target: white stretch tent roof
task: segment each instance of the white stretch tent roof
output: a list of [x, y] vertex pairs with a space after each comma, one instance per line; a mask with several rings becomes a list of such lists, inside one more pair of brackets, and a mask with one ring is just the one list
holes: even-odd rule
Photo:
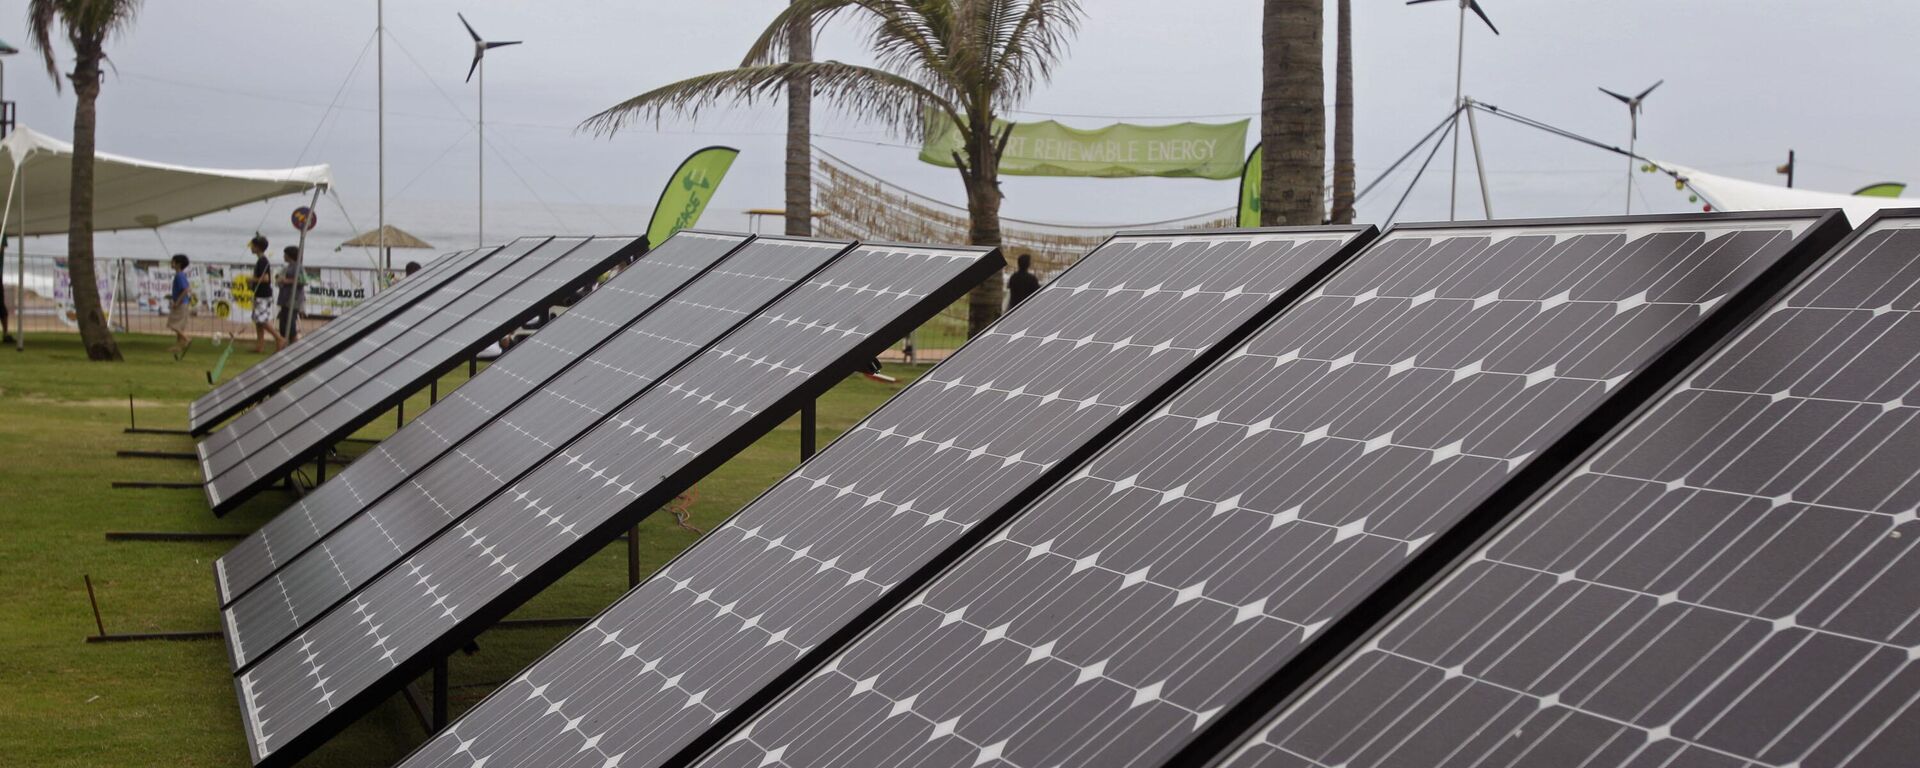
[[[94, 230], [99, 232], [129, 229], [150, 229], [259, 201], [332, 184], [328, 165], [266, 170], [205, 169], [168, 164], [96, 152], [95, 169]], [[5, 232], [32, 235], [59, 235], [68, 232], [72, 145], [21, 126], [0, 142], [0, 183], [6, 183]]]
[[1718, 210], [1733, 211], [1787, 210], [1839, 208], [1845, 211], [1850, 223], [1857, 226], [1882, 209], [1920, 206], [1920, 199], [1855, 196], [1847, 194], [1785, 187], [1716, 175], [1688, 167], [1659, 161], [1652, 161], [1656, 167], [1682, 178]]

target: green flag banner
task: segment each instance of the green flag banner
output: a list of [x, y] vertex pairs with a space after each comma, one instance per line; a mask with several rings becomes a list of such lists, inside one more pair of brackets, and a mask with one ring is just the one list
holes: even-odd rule
[[1262, 145], [1256, 144], [1246, 161], [1241, 174], [1237, 220], [1238, 227], [1257, 227], [1261, 225]]
[[[1223, 180], [1235, 178], [1240, 172], [1238, 160], [1244, 148], [1249, 120], [1220, 124], [1186, 123], [1158, 126], [1119, 123], [1092, 130], [1074, 129], [1053, 121], [1015, 123], [1001, 160], [1000, 173], [1010, 175], [1089, 177], [1179, 177]], [[944, 167], [955, 167], [955, 154], [965, 157], [962, 127], [937, 112], [928, 116], [926, 136], [920, 156], [921, 161]], [[1005, 129], [1006, 121], [996, 121], [996, 131]]]
[[738, 154], [738, 149], [716, 146], [699, 150], [685, 160], [670, 179], [657, 204], [647, 231], [648, 246], [657, 246], [679, 230], [694, 226]]

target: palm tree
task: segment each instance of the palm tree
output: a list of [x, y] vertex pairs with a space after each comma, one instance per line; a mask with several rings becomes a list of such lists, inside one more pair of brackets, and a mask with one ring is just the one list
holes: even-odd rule
[[1265, 0], [1263, 18], [1263, 81], [1261, 107], [1262, 155], [1262, 223], [1266, 225], [1318, 225], [1324, 221], [1325, 114], [1322, 54], [1322, 0]]
[[106, 40], [131, 26], [141, 0], [28, 0], [29, 30], [34, 46], [42, 53], [49, 74], [58, 90], [61, 76], [54, 58], [53, 37], [56, 25], [62, 28], [75, 57], [73, 71], [66, 76], [75, 87], [76, 101], [72, 141], [70, 216], [68, 239], [68, 262], [74, 303], [83, 344], [91, 361], [117, 361], [122, 358], [104, 313], [98, 291], [93, 248], [94, 165], [96, 138], [96, 102], [100, 92]]
[[[793, 0], [752, 45], [738, 68], [683, 80], [628, 99], [587, 120], [582, 127], [605, 136], [640, 118], [660, 119], [668, 111], [690, 115], [723, 100], [749, 104], [776, 96], [788, 83], [809, 78], [816, 93], [851, 113], [876, 119], [912, 139], [922, 135], [929, 115], [963, 126], [963, 152], [954, 155], [967, 195], [970, 243], [997, 246], [1000, 242], [998, 165], [1011, 129], [996, 131], [996, 119], [1047, 79], [1082, 16], [1076, 0]], [[870, 22], [869, 42], [878, 66], [858, 66], [830, 60], [801, 63], [784, 61], [795, 28], [808, 30], [845, 11]], [[992, 277], [969, 294], [969, 334], [977, 334], [1001, 314], [1003, 281]]]
[[1354, 217], [1356, 179], [1353, 140], [1353, 75], [1351, 33], [1351, 11], [1350, 0], [1337, 0], [1336, 23], [1336, 62], [1334, 111], [1333, 188], [1330, 221], [1336, 224], [1352, 224]]
[[[811, 236], [812, 230], [810, 121], [812, 88], [811, 78], [797, 77], [787, 82], [788, 116], [785, 167], [785, 234], [793, 236]], [[806, 26], [794, 25], [788, 31], [789, 62], [800, 64], [812, 62], [812, 29]]]

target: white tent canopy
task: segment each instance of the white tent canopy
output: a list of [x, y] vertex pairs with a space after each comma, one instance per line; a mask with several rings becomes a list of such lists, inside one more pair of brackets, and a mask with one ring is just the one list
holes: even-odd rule
[[1920, 206], [1920, 199], [1871, 197], [1785, 187], [1716, 175], [1688, 167], [1655, 160], [1653, 165], [1684, 180], [1718, 210], [1735, 211], [1785, 210], [1839, 208], [1845, 211], [1850, 223], [1858, 226], [1881, 209]]
[[[168, 164], [97, 152], [95, 163], [94, 229], [98, 232], [131, 229], [151, 229], [283, 195], [331, 186], [329, 165], [261, 170], [204, 169]], [[0, 141], [0, 183], [6, 183], [4, 226], [8, 234], [63, 235], [68, 231], [73, 146], [22, 126]]]

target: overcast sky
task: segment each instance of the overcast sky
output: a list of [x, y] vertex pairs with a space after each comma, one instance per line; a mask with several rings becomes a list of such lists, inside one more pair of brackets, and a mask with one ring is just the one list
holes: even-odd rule
[[[1912, 67], [1913, 34], [1920, 29], [1920, 4], [1890, 0], [1559, 0], [1485, 0], [1502, 36], [1470, 26], [1465, 90], [1483, 101], [1609, 141], [1626, 142], [1626, 110], [1594, 88], [1637, 91], [1664, 77], [1667, 84], [1649, 99], [1640, 129], [1643, 154], [1768, 183], [1790, 147], [1800, 154], [1799, 186], [1844, 191], [1882, 180], [1920, 180], [1912, 126], [1920, 125], [1920, 68]], [[783, 109], [776, 105], [631, 130], [607, 140], [574, 132], [576, 123], [623, 98], [679, 78], [732, 66], [780, 5], [778, 0], [671, 2], [663, 0], [406, 0], [387, 4], [388, 196], [394, 209], [471, 205], [475, 164], [474, 87], [462, 82], [471, 52], [456, 10], [490, 38], [526, 40], [488, 58], [488, 138], [502, 154], [489, 159], [489, 199], [524, 209], [538, 200], [559, 208], [591, 202], [645, 211], [674, 165], [693, 148], [723, 142], [744, 151], [704, 224], [743, 228], [742, 209], [780, 205]], [[358, 219], [371, 222], [375, 196], [373, 0], [172, 0], [146, 3], [135, 28], [109, 45], [115, 67], [100, 101], [100, 147], [107, 151], [187, 164], [241, 168], [331, 162], [341, 195]], [[1024, 108], [1084, 128], [1112, 121], [1110, 116], [1222, 119], [1253, 115], [1259, 97], [1259, 1], [1082, 0], [1088, 17], [1052, 83], [1037, 89]], [[1452, 94], [1455, 13], [1449, 2], [1408, 7], [1395, 0], [1355, 0], [1358, 162], [1363, 186], [1447, 112]], [[1518, 216], [1615, 213], [1623, 206], [1625, 163], [1618, 158], [1491, 118], [1480, 122], [1496, 214]], [[1008, 216], [1078, 223], [1139, 222], [1210, 211], [1233, 203], [1232, 181], [1009, 178]], [[903, 186], [956, 204], [963, 200], [953, 170], [924, 166], [886, 130], [816, 105], [819, 146]], [[57, 94], [32, 50], [6, 61], [6, 97], [17, 100], [20, 122], [63, 139], [71, 135], [72, 91]], [[1445, 151], [1400, 217], [1405, 221], [1446, 217]], [[817, 45], [817, 56], [864, 62], [858, 27], [840, 21]], [[1644, 209], [1689, 210], [1685, 196], [1643, 175]], [[27, 50], [23, 2], [0, 3], [0, 37]], [[1404, 173], [1361, 203], [1362, 219], [1381, 221], [1405, 186]], [[1463, 154], [1462, 210], [1476, 216], [1478, 194]]]

